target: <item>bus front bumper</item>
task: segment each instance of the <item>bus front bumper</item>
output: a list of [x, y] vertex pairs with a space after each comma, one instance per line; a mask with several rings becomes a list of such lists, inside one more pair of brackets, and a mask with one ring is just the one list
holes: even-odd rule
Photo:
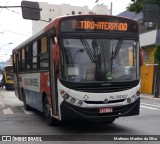
[[136, 101], [130, 104], [121, 106], [113, 107], [113, 111], [109, 113], [99, 113], [99, 108], [90, 108], [78, 107], [70, 104], [64, 101], [62, 103], [60, 107], [61, 109], [61, 119], [62, 121], [71, 120], [80, 120], [82, 119], [94, 121], [103, 121], [111, 119], [120, 117], [127, 116], [139, 115], [140, 105], [140, 99], [139, 97]]

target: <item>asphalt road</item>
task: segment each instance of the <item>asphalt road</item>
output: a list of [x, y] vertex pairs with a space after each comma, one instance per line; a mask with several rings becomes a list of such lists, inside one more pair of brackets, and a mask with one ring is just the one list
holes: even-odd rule
[[[53, 141], [53, 136], [56, 135], [54, 138], [54, 142], [59, 143], [71, 143], [71, 141], [78, 144], [83, 142], [84, 143], [90, 143], [92, 140], [92, 143], [100, 143], [96, 141], [100, 141], [102, 143], [106, 143], [107, 139], [115, 139], [115, 141], [110, 141], [111, 144], [115, 142], [118, 138], [118, 143], [122, 143], [124, 144], [129, 142], [125, 140], [131, 137], [135, 139], [129, 143], [137, 143], [137, 144], [146, 142], [150, 144], [151, 143], [159, 143], [160, 139], [160, 101], [156, 101], [151, 99], [144, 99], [146, 98], [141, 99], [141, 108], [139, 116], [125, 117], [117, 119], [113, 124], [84, 122], [80, 121], [80, 122], [73, 122], [64, 123], [56, 127], [47, 126], [42, 113], [34, 110], [32, 111], [25, 111], [23, 107], [23, 103], [17, 99], [13, 91], [8, 91], [4, 90], [0, 90], [0, 136], [7, 135], [7, 136], [14, 135], [21, 135], [19, 136], [25, 135], [42, 136], [43, 134], [43, 139], [52, 139]], [[141, 140], [141, 136], [144, 139], [144, 136], [152, 141], [147, 140]], [[44, 143], [50, 143], [49, 141]]]

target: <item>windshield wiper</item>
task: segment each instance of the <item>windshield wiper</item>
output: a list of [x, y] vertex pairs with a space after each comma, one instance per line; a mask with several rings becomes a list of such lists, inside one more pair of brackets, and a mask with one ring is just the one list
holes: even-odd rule
[[123, 41], [123, 39], [120, 39], [117, 44], [115, 48], [115, 52], [114, 50], [112, 57], [113, 55], [112, 59], [116, 59], [117, 56], [119, 52], [121, 45]]
[[69, 63], [73, 64], [73, 59], [71, 55], [70, 49], [66, 47], [64, 49], [64, 46], [62, 42], [61, 40], [59, 44], [62, 49], [63, 52], [66, 60], [65, 59], [66, 63]]
[[113, 60], [116, 59], [117, 56], [119, 52], [121, 45], [123, 41], [123, 39], [120, 39], [117, 44], [114, 51], [113, 52], [114, 44], [112, 47], [111, 62], [111, 71], [112, 73]]
[[87, 39], [80, 39], [80, 40], [82, 43], [87, 53], [90, 58], [91, 62], [94, 63], [95, 61], [95, 57], [94, 59], [93, 53], [87, 41], [85, 40]]

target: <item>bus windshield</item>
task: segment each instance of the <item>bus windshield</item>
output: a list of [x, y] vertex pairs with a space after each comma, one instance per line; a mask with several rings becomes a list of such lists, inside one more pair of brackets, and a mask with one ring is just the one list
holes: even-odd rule
[[139, 60], [136, 59], [140, 56], [138, 54], [139, 46], [139, 42], [135, 40], [121, 39], [86, 39], [82, 38], [84, 39], [61, 39], [60, 42], [60, 59], [61, 57], [60, 64], [61, 64], [60, 77], [62, 80], [74, 82], [85, 82], [108, 81], [112, 82], [123, 81], [123, 82], [127, 81], [131, 81], [135, 80], [139, 78], [139, 68], [138, 66]]
[[11, 66], [7, 66], [6, 68], [5, 66], [6, 76], [7, 80], [13, 80], [13, 67]]

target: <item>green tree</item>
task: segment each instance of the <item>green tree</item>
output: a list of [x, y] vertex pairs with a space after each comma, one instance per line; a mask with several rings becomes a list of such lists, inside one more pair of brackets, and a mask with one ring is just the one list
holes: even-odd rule
[[155, 47], [154, 51], [154, 55], [156, 62], [157, 60], [158, 66], [157, 74], [156, 77], [157, 75], [156, 82], [156, 86], [155, 93], [155, 97], [159, 97], [159, 93], [160, 81], [160, 46], [158, 43]]
[[160, 0], [131, 0], [131, 2], [127, 8], [129, 11], [137, 13], [141, 12], [143, 9], [144, 4], [149, 3], [153, 4], [158, 3], [160, 3]]
[[157, 62], [159, 67], [160, 67], [160, 44], [157, 44], [154, 51], [154, 56]]

